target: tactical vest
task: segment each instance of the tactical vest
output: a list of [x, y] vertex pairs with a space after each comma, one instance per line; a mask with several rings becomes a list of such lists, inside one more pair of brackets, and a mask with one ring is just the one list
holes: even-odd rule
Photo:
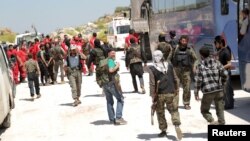
[[135, 45], [137, 46], [132, 46], [130, 49], [131, 53], [130, 51], [131, 58], [130, 56], [130, 64], [141, 62], [142, 62], [141, 52], [140, 47], [139, 45]]
[[187, 48], [185, 51], [181, 51], [178, 47], [176, 50], [174, 54], [174, 56], [172, 62], [175, 67], [191, 67], [193, 62], [191, 58], [191, 54], [190, 49], [192, 48], [188, 47]]
[[[164, 94], [173, 93], [175, 92], [175, 88], [173, 80], [174, 80], [174, 76], [173, 69], [172, 65], [169, 64], [169, 65], [165, 67], [168, 67], [167, 73], [165, 74], [159, 71], [153, 66], [151, 66], [149, 67], [153, 74], [154, 74], [155, 82], [155, 90], [157, 85], [157, 81], [161, 81], [160, 82], [158, 86], [158, 94]], [[156, 93], [156, 90], [155, 91]]]
[[102, 49], [98, 48], [94, 48], [93, 50], [95, 55], [95, 59], [94, 64], [98, 66], [100, 61], [104, 59], [105, 59], [104, 51]]

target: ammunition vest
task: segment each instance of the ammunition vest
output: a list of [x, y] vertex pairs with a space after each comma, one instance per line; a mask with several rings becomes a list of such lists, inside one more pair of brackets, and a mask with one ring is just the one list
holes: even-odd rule
[[181, 51], [178, 47], [176, 50], [174, 54], [174, 56], [172, 62], [175, 67], [192, 67], [193, 62], [192, 59], [190, 49], [192, 48], [186, 47], [188, 48], [184, 51]]

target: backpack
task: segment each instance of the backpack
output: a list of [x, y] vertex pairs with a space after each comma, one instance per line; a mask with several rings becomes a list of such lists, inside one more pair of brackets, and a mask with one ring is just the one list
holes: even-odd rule
[[94, 63], [95, 65], [99, 65], [100, 61], [104, 59], [105, 59], [104, 52], [101, 48], [95, 48], [94, 47], [93, 52], [95, 55], [95, 59]]
[[99, 65], [96, 69], [96, 80], [97, 84], [101, 87], [105, 84], [109, 82], [109, 75], [108, 60], [110, 58], [108, 58], [100, 60]]
[[64, 56], [64, 54], [61, 47], [60, 46], [56, 46], [55, 48], [54, 46], [53, 53], [54, 58], [57, 62], [59, 60], [63, 60], [64, 58], [63, 54]]

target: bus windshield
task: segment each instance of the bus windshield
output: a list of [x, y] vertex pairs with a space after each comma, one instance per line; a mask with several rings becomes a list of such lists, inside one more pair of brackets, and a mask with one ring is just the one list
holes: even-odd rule
[[125, 34], [129, 33], [130, 25], [125, 25], [121, 26], [117, 26], [117, 34]]

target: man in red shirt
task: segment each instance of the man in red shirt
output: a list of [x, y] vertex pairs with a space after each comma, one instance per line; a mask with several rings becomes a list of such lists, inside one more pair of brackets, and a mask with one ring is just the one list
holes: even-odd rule
[[14, 80], [15, 84], [19, 84], [18, 76], [19, 72], [18, 62], [20, 64], [21, 64], [21, 60], [17, 55], [17, 51], [15, 50], [13, 45], [9, 45], [9, 48], [7, 52], [7, 56], [11, 63], [13, 75]]
[[[92, 35], [92, 37], [89, 42], [89, 43], [91, 47], [91, 49], [95, 48], [94, 42], [97, 36], [97, 33], [94, 32]], [[91, 62], [91, 66], [92, 67], [88, 68], [89, 72], [89, 76], [91, 76], [94, 70], [94, 64], [92, 63]]]
[[93, 49], [95, 45], [94, 46], [94, 42], [97, 36], [98, 35], [94, 32], [92, 35], [92, 37], [89, 42], [92, 49]]
[[34, 42], [35, 40], [35, 42], [33, 46], [31, 46], [31, 49], [30, 47], [29, 52], [33, 54], [33, 59], [36, 60], [37, 60], [37, 53], [38, 53], [40, 49], [39, 46], [40, 46], [39, 39], [37, 38], [35, 38]]
[[26, 72], [23, 64], [26, 62], [27, 58], [27, 49], [26, 45], [27, 45], [26, 41], [23, 41], [22, 44], [17, 52], [17, 56], [21, 59], [22, 63], [20, 65], [20, 63], [18, 64], [19, 68], [20, 76], [20, 82], [24, 82], [26, 77]]
[[134, 38], [136, 43], [138, 44], [138, 39], [139, 35], [135, 33], [134, 29], [130, 29], [129, 31], [129, 35], [125, 38], [125, 47], [126, 49], [130, 47], [131, 44], [130, 41], [131, 38]]

